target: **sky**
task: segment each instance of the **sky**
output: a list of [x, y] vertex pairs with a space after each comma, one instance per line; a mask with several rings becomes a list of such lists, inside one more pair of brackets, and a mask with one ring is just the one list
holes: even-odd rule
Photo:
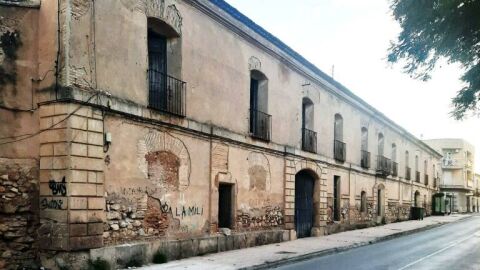
[[390, 42], [396, 38], [401, 29], [397, 22], [392, 17], [388, 0], [225, 0], [230, 4], [299, 53], [330, 76], [334, 65], [334, 78], [364, 100], [411, 133], [421, 139], [448, 138], [464, 138], [476, 147], [475, 171], [480, 172], [480, 118], [474, 116], [462, 121], [456, 121], [448, 115], [451, 110], [451, 100], [462, 87], [461, 77], [462, 71], [460, 66], [443, 62], [432, 74], [432, 79], [426, 82], [416, 80], [403, 73], [400, 65], [392, 65], [386, 62]]

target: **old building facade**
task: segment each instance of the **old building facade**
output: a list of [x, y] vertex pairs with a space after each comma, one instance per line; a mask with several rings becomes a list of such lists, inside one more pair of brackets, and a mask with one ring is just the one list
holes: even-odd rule
[[452, 211], [457, 212], [472, 212], [475, 204], [476, 204], [476, 190], [475, 171], [474, 167], [475, 161], [475, 149], [473, 145], [462, 139], [434, 139], [424, 141], [443, 155], [441, 166], [443, 171], [440, 186], [440, 191], [451, 197]]
[[[1, 252], [0, 264], [7, 269], [37, 263], [56, 268], [66, 261], [81, 264], [88, 258], [102, 257], [121, 267], [133, 251], [149, 259], [154, 251], [162, 250], [172, 259], [332, 233], [364, 226], [408, 220], [411, 206], [424, 207], [430, 215], [432, 196], [437, 191], [441, 154], [406, 131], [322, 72], [287, 46], [221, 0], [36, 0], [14, 1], [0, 0], [0, 96], [0, 136]], [[134, 244], [126, 249], [124, 243]]]

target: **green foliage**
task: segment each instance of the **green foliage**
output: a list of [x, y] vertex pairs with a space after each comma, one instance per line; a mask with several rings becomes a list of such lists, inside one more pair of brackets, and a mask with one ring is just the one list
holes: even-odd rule
[[142, 258], [141, 254], [136, 254], [129, 259], [125, 265], [125, 267], [140, 267], [144, 264], [143, 257]]
[[88, 261], [86, 270], [110, 270], [111, 268], [111, 267], [108, 261], [105, 260], [100, 258], [97, 258], [94, 260], [89, 259]]
[[452, 100], [453, 110], [451, 114], [457, 120], [462, 119], [470, 112], [478, 111], [480, 103], [480, 19], [480, 0], [391, 0], [391, 7], [394, 17], [400, 24], [402, 30], [396, 41], [392, 42], [387, 60], [392, 63], [404, 62], [403, 70], [417, 79], [426, 80], [430, 79], [430, 74], [440, 58], [447, 59], [449, 63], [459, 63], [466, 70], [461, 79], [465, 85]]
[[154, 253], [153, 258], [153, 263], [158, 264], [162, 264], [167, 262], [167, 256], [159, 250], [158, 250]]

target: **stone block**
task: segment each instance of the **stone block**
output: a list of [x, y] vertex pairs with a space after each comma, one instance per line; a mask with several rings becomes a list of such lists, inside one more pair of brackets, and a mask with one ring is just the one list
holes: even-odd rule
[[103, 121], [95, 119], [88, 119], [88, 130], [91, 131], [96, 132], [103, 133]]
[[51, 128], [53, 124], [53, 117], [43, 117], [45, 118], [40, 118], [40, 130], [46, 130]]
[[182, 240], [180, 242], [180, 247], [181, 251], [180, 252], [181, 258], [187, 258], [195, 256], [198, 254], [198, 241], [199, 240], [196, 239]]
[[247, 243], [246, 236], [245, 234], [235, 234], [234, 236], [233, 234], [234, 241], [233, 239], [234, 245], [234, 249], [242, 249], [247, 247]]
[[54, 155], [57, 156], [64, 156], [69, 154], [68, 151], [68, 143], [56, 143], [53, 145]]
[[68, 134], [67, 129], [54, 129], [52, 130], [47, 130], [41, 133], [39, 139], [40, 143], [49, 143], [62, 142], [66, 142], [68, 139]]
[[85, 144], [76, 143], [72, 143], [71, 146], [71, 154], [75, 156], [81, 156], [86, 157], [88, 154], [88, 146]]
[[101, 235], [91, 236], [74, 237], [70, 237], [70, 249], [73, 250], [81, 250], [88, 249], [99, 248], [103, 246], [103, 236]]
[[99, 159], [90, 158], [74, 156], [75, 157], [71, 157], [72, 170], [73, 169], [82, 170], [99, 171], [103, 171], [104, 164], [103, 160]]
[[70, 113], [72, 109], [71, 108], [71, 104], [69, 103], [56, 103], [58, 104], [54, 104], [54, 115], [65, 115]]
[[95, 198], [88, 198], [88, 209], [93, 210], [104, 210], [105, 208], [105, 198], [103, 197], [99, 197]]
[[285, 184], [285, 188], [287, 189], [294, 190], [295, 188], [295, 183], [293, 182], [286, 182]]
[[54, 155], [53, 146], [53, 144], [42, 144], [40, 147], [40, 155], [41, 157], [52, 156]]
[[295, 197], [293, 196], [285, 196], [285, 201], [288, 202], [295, 202]]
[[95, 145], [103, 146], [104, 141], [103, 140], [103, 135], [102, 133], [88, 132], [87, 140], [88, 144]]
[[88, 211], [84, 210], [70, 210], [69, 213], [69, 222], [72, 223], [88, 223]]
[[88, 226], [88, 235], [103, 235], [104, 229], [104, 224], [102, 223], [89, 223]]
[[88, 145], [88, 157], [99, 158], [104, 158], [104, 154], [103, 147], [101, 146]]
[[42, 117], [53, 116], [54, 114], [54, 105], [52, 104], [48, 105], [43, 105], [39, 107], [39, 116]]
[[106, 221], [106, 213], [102, 210], [89, 210], [88, 213], [88, 221], [89, 223], [104, 222]]
[[86, 236], [87, 234], [87, 224], [70, 224], [70, 236]]
[[83, 183], [87, 182], [88, 178], [88, 173], [87, 171], [71, 170], [71, 178], [70, 182], [73, 183]]
[[67, 181], [69, 178], [69, 171], [67, 170], [58, 170], [42, 169], [39, 174], [41, 183], [47, 183], [51, 180], [60, 181], [64, 177], [66, 177]]
[[209, 238], [199, 239], [198, 248], [198, 254], [196, 255], [203, 255], [217, 252], [218, 248], [218, 245], [217, 238], [211, 237]]
[[97, 173], [92, 171], [89, 171], [88, 174], [88, 182], [91, 183], [97, 183]]
[[88, 202], [87, 198], [77, 197], [70, 197], [69, 199], [70, 209], [75, 210], [86, 210], [88, 206]]
[[74, 129], [87, 130], [87, 118], [75, 115], [72, 115], [69, 120], [70, 122], [70, 127]]
[[86, 183], [70, 183], [69, 186], [69, 194], [72, 196], [96, 196], [97, 193], [96, 188], [96, 184]]
[[105, 192], [104, 185], [96, 185], [97, 189], [96, 190], [96, 195], [99, 196], [105, 196]]
[[71, 138], [70, 138], [72, 142], [84, 143], [85, 145], [88, 141], [88, 133], [87, 131], [79, 130], [72, 130], [71, 133]]
[[40, 212], [40, 218], [42, 219], [46, 219], [62, 223], [67, 223], [68, 219], [68, 214], [67, 210], [60, 210], [46, 209], [41, 211]]

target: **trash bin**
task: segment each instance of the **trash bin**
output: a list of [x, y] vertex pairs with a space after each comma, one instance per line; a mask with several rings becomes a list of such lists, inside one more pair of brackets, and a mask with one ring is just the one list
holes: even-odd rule
[[423, 220], [424, 214], [425, 209], [422, 207], [412, 207], [411, 210], [411, 219], [414, 220]]

